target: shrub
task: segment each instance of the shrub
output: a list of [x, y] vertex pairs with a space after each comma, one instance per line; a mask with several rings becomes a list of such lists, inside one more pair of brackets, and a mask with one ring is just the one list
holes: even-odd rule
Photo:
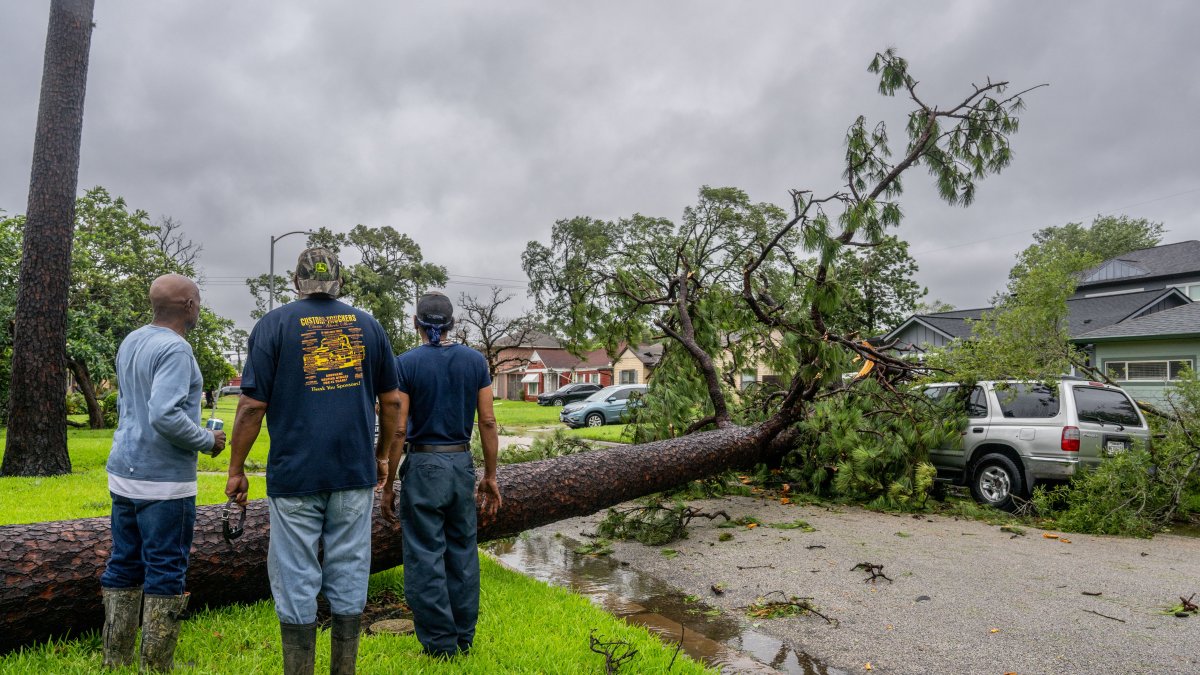
[[82, 393], [75, 391], [66, 394], [66, 413], [69, 415], [82, 414], [87, 412], [87, 408], [85, 399]]
[[101, 400], [101, 406], [105, 428], [116, 428], [118, 421], [118, 392], [114, 389]]

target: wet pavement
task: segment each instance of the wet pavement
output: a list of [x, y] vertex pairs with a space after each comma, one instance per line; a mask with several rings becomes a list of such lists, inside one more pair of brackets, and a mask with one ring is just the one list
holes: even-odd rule
[[568, 538], [534, 533], [509, 541], [491, 543], [486, 548], [503, 564], [532, 578], [570, 589], [632, 624], [642, 626], [658, 635], [666, 644], [682, 644], [682, 651], [693, 658], [727, 673], [787, 673], [791, 675], [833, 675], [845, 672], [829, 668], [777, 638], [764, 634], [693, 597], [686, 597], [667, 583], [629, 568], [609, 558], [574, 553], [579, 543]]

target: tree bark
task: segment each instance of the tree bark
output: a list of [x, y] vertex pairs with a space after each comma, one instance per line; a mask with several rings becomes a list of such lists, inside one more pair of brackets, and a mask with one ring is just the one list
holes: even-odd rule
[[85, 363], [68, 357], [67, 362], [68, 366], [75, 377], [87, 405], [90, 429], [101, 429], [105, 428], [105, 423], [102, 409], [96, 397], [94, 384], [90, 378], [90, 373]]
[[[493, 521], [479, 521], [479, 541], [499, 538], [562, 519], [590, 514], [609, 506], [686, 483], [735, 466], [750, 466], [776, 458], [789, 443], [771, 438], [766, 426], [729, 428], [646, 444], [605, 449], [553, 459], [499, 467], [498, 480], [505, 503]], [[99, 580], [111, 547], [108, 518], [87, 519], [0, 527], [0, 626], [0, 653], [54, 637], [67, 637], [103, 625]], [[193, 608], [259, 600], [270, 596], [266, 559], [269, 536], [268, 508], [264, 499], [249, 504], [244, 535], [231, 546], [223, 541], [219, 505], [199, 507], [187, 580]], [[402, 564], [401, 530], [376, 516], [373, 531], [372, 571], [380, 571]]]
[[15, 315], [10, 414], [5, 453], [0, 475], [54, 475], [70, 473], [71, 467], [66, 441], [65, 382], [66, 325], [74, 215], [88, 59], [92, 32], [93, 0], [55, 0], [51, 3]]

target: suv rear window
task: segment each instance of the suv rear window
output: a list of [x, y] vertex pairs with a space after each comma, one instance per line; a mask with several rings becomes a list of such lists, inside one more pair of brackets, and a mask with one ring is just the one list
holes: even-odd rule
[[1141, 426], [1141, 421], [1134, 405], [1123, 392], [1096, 387], [1074, 387], [1074, 394], [1079, 420], [1126, 426]]
[[1058, 415], [1060, 407], [1057, 391], [1040, 384], [1011, 384], [1003, 387], [997, 386], [996, 393], [1004, 418], [1051, 418]]

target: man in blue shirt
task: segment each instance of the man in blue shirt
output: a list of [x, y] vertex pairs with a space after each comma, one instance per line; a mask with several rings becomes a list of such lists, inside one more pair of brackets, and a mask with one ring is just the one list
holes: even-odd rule
[[[476, 497], [485, 518], [493, 518], [502, 502], [496, 479], [498, 440], [489, 369], [481, 353], [462, 345], [441, 342], [453, 325], [453, 306], [445, 295], [433, 292], [418, 299], [414, 324], [425, 343], [396, 358], [400, 387], [400, 422], [392, 448], [380, 506], [385, 519], [395, 523], [393, 478], [399, 466], [402, 481], [400, 508], [403, 542], [405, 598], [413, 612], [416, 634], [426, 653], [441, 659], [470, 651], [474, 637], [479, 605], [479, 575]], [[476, 489], [470, 443], [476, 412], [484, 456], [484, 474]]]
[[144, 615], [141, 649], [142, 670], [170, 671], [179, 631], [179, 619], [188, 601], [184, 586], [195, 517], [197, 452], [216, 455], [225, 447], [225, 432], [207, 430], [200, 425], [202, 376], [185, 335], [196, 326], [200, 308], [200, 292], [194, 281], [178, 275], [166, 275], [153, 280], [149, 292], [154, 321], [134, 331], [123, 340], [117, 355], [119, 421], [106, 467], [112, 503], [111, 524], [113, 547], [101, 581], [105, 618], [103, 635], [104, 667], [113, 669], [133, 663], [139, 616]]
[[[267, 568], [280, 623], [285, 674], [314, 672], [317, 594], [322, 592], [332, 608], [331, 672], [354, 673], [362, 611], [365, 607], [371, 559], [371, 524], [374, 488], [383, 481], [400, 408], [394, 357], [388, 338], [379, 323], [367, 313], [336, 300], [342, 284], [340, 264], [334, 252], [313, 247], [301, 253], [293, 280], [300, 299], [273, 310], [257, 323], [250, 336], [234, 427], [226, 493], [244, 505], [249, 487], [243, 465], [266, 417], [270, 438], [266, 483], [271, 525]], [[376, 399], [379, 404], [380, 440], [373, 454]], [[323, 558], [318, 557], [318, 545], [323, 545]]]

